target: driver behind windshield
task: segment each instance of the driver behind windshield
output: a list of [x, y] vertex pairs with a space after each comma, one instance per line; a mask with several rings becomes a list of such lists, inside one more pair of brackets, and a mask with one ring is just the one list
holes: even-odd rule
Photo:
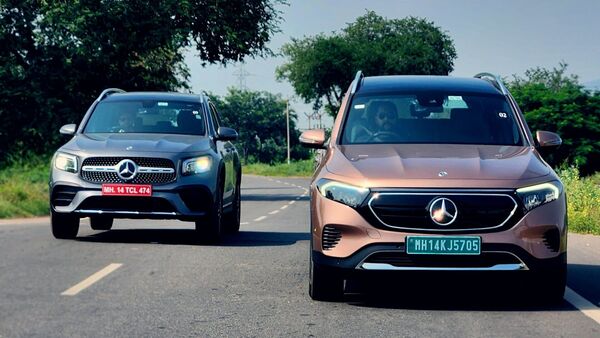
[[352, 139], [356, 142], [367, 142], [380, 139], [391, 136], [396, 135], [396, 129], [398, 122], [398, 115], [396, 107], [391, 101], [376, 100], [378, 101], [373, 101], [368, 105], [366, 115], [366, 120], [364, 120], [355, 127], [352, 133]]
[[135, 113], [131, 111], [123, 111], [119, 113], [119, 114], [116, 126], [112, 128], [112, 131], [121, 133], [126, 132], [131, 132], [135, 131], [133, 130], [135, 126]]

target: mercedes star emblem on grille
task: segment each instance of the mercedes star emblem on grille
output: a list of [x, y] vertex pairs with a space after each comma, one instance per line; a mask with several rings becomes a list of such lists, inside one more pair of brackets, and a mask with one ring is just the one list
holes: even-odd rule
[[432, 221], [437, 224], [441, 226], [445, 226], [449, 225], [455, 221], [457, 217], [458, 213], [457, 207], [453, 201], [447, 198], [442, 197], [434, 200], [431, 204], [429, 210]]
[[134, 161], [127, 159], [123, 160], [117, 164], [117, 175], [122, 179], [126, 181], [132, 180], [136, 175], [137, 173], [137, 166]]

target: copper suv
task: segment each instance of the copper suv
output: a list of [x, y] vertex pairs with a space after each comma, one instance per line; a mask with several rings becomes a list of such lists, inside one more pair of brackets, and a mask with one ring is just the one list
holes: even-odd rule
[[325, 149], [311, 183], [311, 225], [310, 296], [317, 300], [335, 300], [343, 296], [345, 279], [358, 275], [374, 276], [374, 271], [437, 271], [480, 272], [499, 271], [510, 278], [524, 278], [533, 291], [549, 300], [557, 301], [563, 298], [566, 280], [567, 221], [565, 192], [559, 178], [539, 154], [561, 145], [561, 138], [552, 132], [539, 131], [533, 137], [516, 102], [498, 77], [485, 73], [467, 79], [444, 76], [389, 76], [365, 77], [359, 72], [346, 93], [328, 141], [323, 130], [308, 130], [299, 139], [307, 147]]

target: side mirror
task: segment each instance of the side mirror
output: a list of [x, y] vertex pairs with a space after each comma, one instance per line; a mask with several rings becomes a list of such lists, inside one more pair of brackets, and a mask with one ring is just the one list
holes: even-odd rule
[[74, 135], [76, 131], [76, 124], [65, 124], [67, 125], [63, 125], [59, 130], [60, 134], [67, 135]]
[[536, 138], [539, 145], [539, 147], [549, 148], [552, 147], [557, 147], [561, 145], [562, 144], [562, 140], [558, 134], [552, 132], [544, 131], [537, 131], [536, 134]]
[[300, 143], [305, 147], [309, 148], [320, 149], [324, 149], [325, 137], [325, 129], [314, 129], [312, 130], [308, 130], [302, 133], [299, 138]]
[[237, 139], [238, 135], [237, 131], [231, 128], [225, 127], [219, 127], [217, 131], [217, 140], [224, 141], [232, 141]]

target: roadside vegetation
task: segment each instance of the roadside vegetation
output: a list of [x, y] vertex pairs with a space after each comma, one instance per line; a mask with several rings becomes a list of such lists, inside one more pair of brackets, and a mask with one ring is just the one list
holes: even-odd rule
[[557, 171], [564, 183], [567, 195], [569, 224], [569, 231], [579, 233], [600, 235], [600, 172], [590, 177], [580, 177], [579, 169], [575, 167], [562, 168]]
[[9, 165], [0, 170], [0, 218], [6, 218], [29, 217], [47, 215], [49, 214], [48, 196], [49, 163], [50, 159], [46, 157], [41, 158], [33, 156], [11, 161]]
[[295, 177], [309, 177], [313, 174], [314, 168], [314, 162], [311, 160], [302, 160], [300, 161], [293, 161], [289, 164], [285, 163], [280, 163], [272, 165], [261, 163], [254, 163], [243, 166], [242, 171], [244, 174], [248, 174], [266, 176]]

